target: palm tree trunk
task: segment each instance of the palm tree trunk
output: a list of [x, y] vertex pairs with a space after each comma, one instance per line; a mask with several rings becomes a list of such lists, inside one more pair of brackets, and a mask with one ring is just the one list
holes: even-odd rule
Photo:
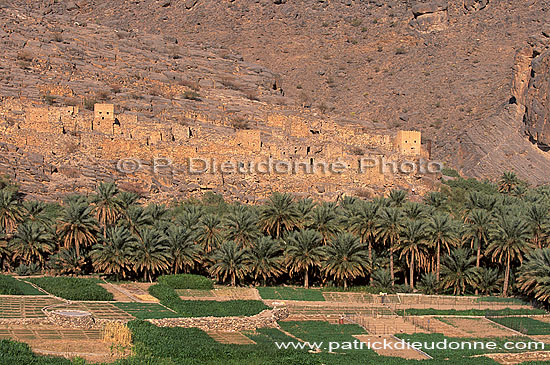
[[392, 288], [394, 285], [394, 270], [393, 251], [393, 240], [394, 239], [390, 240], [390, 268], [391, 282]]
[[440, 275], [440, 243], [438, 240], [437, 247], [437, 251], [436, 258], [437, 262], [436, 263], [436, 277], [437, 281], [439, 281]]
[[505, 297], [507, 296], [507, 292], [508, 288], [510, 271], [510, 253], [507, 254], [506, 267], [505, 276], [504, 280], [503, 295]]
[[[368, 254], [369, 264], [370, 262], [372, 266], [372, 242], [369, 238], [368, 243]], [[371, 274], [369, 276], [369, 285], [372, 286], [372, 271]]]
[[307, 288], [309, 287], [308, 269], [306, 266], [305, 272], [304, 287]]
[[236, 285], [236, 276], [234, 272], [232, 272], [231, 277], [231, 284], [234, 288]]
[[411, 251], [410, 264], [410, 286], [413, 291], [414, 289], [414, 251]]
[[344, 280], [344, 289], [347, 289], [347, 279], [346, 278], [342, 279]]

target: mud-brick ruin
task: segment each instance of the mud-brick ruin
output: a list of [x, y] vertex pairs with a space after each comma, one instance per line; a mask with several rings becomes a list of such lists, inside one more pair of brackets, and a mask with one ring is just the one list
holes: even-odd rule
[[[186, 123], [155, 119], [141, 119], [131, 111], [118, 112], [114, 104], [95, 104], [93, 111], [70, 106], [32, 106], [19, 99], [3, 99], [0, 117], [7, 121], [1, 136], [0, 172], [19, 183], [23, 192], [46, 198], [53, 193], [58, 199], [63, 193], [88, 192], [101, 181], [116, 181], [122, 188], [137, 192], [155, 200], [164, 200], [197, 196], [207, 191], [219, 193], [231, 199], [252, 202], [264, 198], [274, 191], [282, 191], [324, 199], [332, 199], [341, 194], [371, 196], [390, 187], [399, 187], [419, 192], [429, 186], [426, 181], [435, 179], [435, 175], [407, 174], [392, 170], [392, 163], [403, 160], [416, 161], [430, 158], [421, 143], [421, 133], [414, 131], [400, 131], [394, 136], [369, 131], [358, 124], [343, 125], [319, 116], [304, 116], [271, 109], [255, 122], [234, 120], [227, 118], [215, 119], [193, 112], [185, 116]], [[243, 167], [268, 162], [282, 162], [297, 167], [295, 171], [282, 169], [283, 173], [265, 173]], [[243, 169], [218, 169], [224, 163], [232, 164]], [[209, 167], [200, 166], [201, 173], [197, 173], [196, 161], [207, 161]], [[337, 163], [338, 169], [324, 169]], [[387, 164], [385, 173], [381, 167], [381, 163]]]

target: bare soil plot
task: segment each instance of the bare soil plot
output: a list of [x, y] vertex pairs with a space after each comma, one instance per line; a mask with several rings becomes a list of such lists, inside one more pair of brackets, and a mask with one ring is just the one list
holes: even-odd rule
[[340, 315], [338, 316], [347, 315], [359, 315], [375, 317], [386, 316], [396, 316], [392, 311], [385, 307], [375, 307], [355, 305], [332, 305], [328, 304], [324, 305], [301, 305], [295, 302], [291, 303], [285, 302], [291, 315]]
[[470, 318], [448, 317], [444, 320], [462, 331], [474, 337], [484, 338], [485, 337], [503, 337], [516, 336], [516, 333], [494, 323], [484, 318]]
[[176, 292], [182, 300], [207, 300], [212, 301], [247, 300], [262, 300], [258, 292], [255, 288], [231, 288], [223, 287], [210, 290], [184, 289], [177, 289]]
[[131, 296], [135, 297], [138, 301], [151, 302], [158, 302], [158, 299], [152, 296], [148, 292], [148, 288], [154, 284], [150, 283], [139, 283], [135, 282], [133, 283], [115, 284], [120, 288]]
[[539, 321], [546, 322], [546, 323], [550, 323], [550, 316], [537, 316], [535, 319]]
[[431, 333], [439, 333], [449, 337], [468, 337], [468, 334], [460, 329], [454, 326], [439, 320], [433, 317], [408, 317], [407, 320], [412, 323], [416, 326], [425, 330]]
[[496, 361], [501, 364], [518, 364], [526, 362], [550, 362], [550, 352], [546, 351], [533, 351], [535, 352], [512, 353], [484, 354], [484, 356], [488, 357]]
[[108, 283], [99, 283], [98, 285], [102, 286], [104, 288], [108, 291], [113, 294], [113, 300], [119, 302], [131, 302], [136, 301], [131, 297], [133, 296], [125, 294], [125, 290], [120, 290], [117, 285]]
[[[355, 339], [356, 338], [367, 345], [364, 346], [369, 346], [370, 343], [370, 348], [380, 355], [383, 356], [400, 357], [400, 358], [416, 360], [424, 360], [429, 359], [429, 357], [418, 351], [412, 348], [405, 346], [404, 345], [403, 349], [396, 349], [396, 344], [398, 348], [401, 344], [400, 345], [400, 341], [390, 336], [383, 336], [361, 335], [354, 335]], [[391, 350], [388, 348], [384, 349], [384, 341], [392, 346]]]
[[34, 352], [47, 355], [63, 356], [68, 358], [72, 358], [77, 356], [82, 357], [91, 362], [111, 362], [128, 354], [126, 353], [112, 353], [111, 344], [103, 341], [103, 335], [101, 330], [95, 329], [64, 328], [49, 324], [34, 324], [32, 325], [0, 325], [0, 339], [10, 339], [24, 342], [30, 345]]
[[70, 309], [86, 311], [92, 313], [93, 317], [101, 319], [120, 320], [128, 321], [135, 319], [135, 317], [119, 308], [112, 303], [98, 302], [73, 302], [73, 303], [58, 307], [55, 309]]
[[281, 321], [289, 321], [293, 322], [298, 321], [324, 321], [328, 322], [332, 324], [338, 324], [340, 317], [341, 319], [341, 315], [325, 315], [319, 314], [315, 315], [300, 315], [292, 314], [286, 318]]
[[0, 325], [0, 338], [10, 338], [22, 341], [27, 340], [102, 340], [102, 334], [100, 329], [88, 329], [64, 328], [48, 324], [36, 324], [31, 325]]
[[212, 331], [208, 331], [207, 334], [211, 337], [218, 342], [225, 344], [236, 344], [241, 345], [256, 344], [255, 342], [243, 334], [239, 332], [230, 332]]
[[45, 314], [42, 312], [42, 308], [55, 304], [59, 304], [64, 302], [50, 296], [19, 296], [15, 297], [11, 296], [2, 296], [0, 299], [0, 318], [44, 318]]

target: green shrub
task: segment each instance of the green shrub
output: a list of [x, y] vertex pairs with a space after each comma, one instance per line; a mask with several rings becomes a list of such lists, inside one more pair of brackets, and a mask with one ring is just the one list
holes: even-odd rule
[[113, 301], [113, 294], [109, 292], [104, 288], [98, 285], [99, 280], [97, 279], [65, 277], [41, 277], [39, 278], [30, 278], [29, 281], [37, 285], [49, 293], [62, 298], [70, 300]]
[[233, 316], [251, 316], [259, 313], [264, 310], [269, 308], [262, 301], [254, 300], [246, 300], [216, 301], [194, 301], [182, 300], [177, 294], [174, 289], [162, 284], [157, 284], [149, 287], [149, 293], [153, 296], [159, 299], [161, 303], [177, 312], [184, 317], [199, 317], [212, 316], [216, 317]]
[[45, 365], [67, 365], [73, 363], [69, 360], [61, 357], [50, 357], [35, 355], [28, 344], [9, 340], [0, 340], [0, 364], [15, 364], [13, 365], [22, 364]]
[[203, 276], [198, 275], [186, 274], [178, 274], [176, 275], [164, 275], [159, 277], [158, 280], [159, 284], [165, 285], [173, 289], [200, 289], [209, 290], [213, 289], [213, 283], [210, 279]]
[[44, 295], [44, 294], [32, 286], [22, 281], [16, 279], [10, 276], [4, 275], [0, 275], [0, 295]]

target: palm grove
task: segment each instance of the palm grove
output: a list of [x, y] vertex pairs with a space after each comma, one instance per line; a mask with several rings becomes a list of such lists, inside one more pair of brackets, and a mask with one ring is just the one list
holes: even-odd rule
[[529, 188], [512, 173], [505, 173], [496, 184], [458, 177], [442, 185], [439, 190], [428, 193], [420, 202], [409, 201], [406, 191], [393, 189], [388, 196], [365, 200], [344, 196], [336, 202], [317, 203], [310, 199], [296, 199], [289, 194], [274, 193], [263, 205], [228, 204], [215, 194], [206, 194], [202, 200], [192, 200], [167, 206], [156, 204], [140, 205], [138, 195], [118, 189], [114, 183], [102, 183], [91, 196], [68, 196], [62, 204], [49, 204], [32, 200], [23, 200], [16, 187], [5, 182], [0, 187], [0, 254], [3, 269], [24, 275], [42, 272], [64, 275], [101, 273], [113, 278], [149, 280], [166, 273], [199, 273], [233, 285], [249, 283], [264, 285], [295, 282], [347, 288], [351, 285], [362, 290], [410, 291], [419, 290], [425, 293], [475, 294], [523, 294], [547, 303], [550, 299], [550, 187]]

